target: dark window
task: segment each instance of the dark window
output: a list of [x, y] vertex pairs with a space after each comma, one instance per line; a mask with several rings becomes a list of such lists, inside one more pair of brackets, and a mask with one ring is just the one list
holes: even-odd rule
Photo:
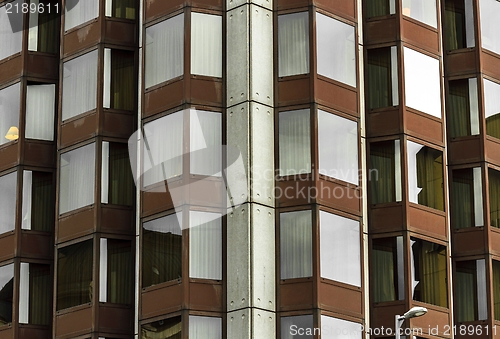
[[459, 229], [469, 227], [480, 226], [484, 226], [483, 217], [483, 204], [482, 193], [481, 170], [478, 166], [477, 168], [475, 168], [456, 170], [453, 171], [453, 177], [452, 188], [450, 193], [451, 203], [451, 221], [454, 229]]
[[449, 81], [449, 94], [447, 102], [446, 100], [448, 130], [449, 136], [452, 138], [471, 135], [475, 135], [479, 134], [479, 119], [478, 106], [477, 83], [477, 79], [474, 78]]
[[500, 227], [500, 172], [492, 169], [488, 169], [489, 192], [490, 218], [490, 225], [494, 227]]
[[487, 320], [486, 281], [485, 259], [470, 261], [462, 261], [456, 262], [456, 270], [454, 280], [454, 305], [456, 320], [458, 322], [481, 320]]
[[369, 172], [370, 192], [371, 204], [375, 204], [401, 201], [402, 197], [401, 180], [400, 143], [399, 139], [392, 141], [385, 141], [370, 144], [370, 168]]
[[128, 151], [127, 144], [103, 142], [102, 147], [102, 164], [103, 168], [101, 186], [102, 184], [101, 198], [101, 202], [105, 203], [130, 206], [134, 204], [135, 192], [134, 185]]
[[474, 39], [474, 26], [473, 7], [472, 0], [445, 0], [444, 31], [444, 43], [447, 51], [452, 50], [470, 47], [474, 47], [475, 44]]
[[141, 339], [155, 339], [159, 338], [166, 339], [182, 339], [182, 324], [180, 316], [168, 319], [156, 321], [148, 324], [143, 325], [141, 329]]
[[373, 239], [372, 262], [372, 278], [373, 283], [372, 288], [373, 302], [381, 302], [399, 300], [404, 300], [404, 268], [403, 245], [403, 238], [400, 236], [392, 238]]
[[135, 100], [134, 52], [111, 49], [105, 49], [105, 56], [104, 103], [104, 107], [108, 108], [124, 110], [134, 110]]
[[59, 41], [60, 23], [58, 11], [61, 5], [55, 0], [47, 0], [41, 1], [35, 0], [31, 0], [29, 4], [36, 4], [39, 9], [43, 7], [44, 11], [34, 11], [29, 13], [29, 22], [28, 45], [28, 50], [55, 54], [59, 53], [59, 48], [60, 46]]
[[500, 320], [500, 262], [498, 261], [493, 260], [492, 263], [493, 273], [493, 277], [492, 281], [493, 281], [494, 314], [494, 319], [496, 320]]
[[24, 229], [49, 232], [53, 230], [54, 224], [54, 214], [55, 202], [54, 197], [53, 174], [49, 173], [28, 171], [23, 171], [23, 195], [22, 218], [22, 228]]
[[19, 317], [19, 323], [27, 323], [37, 325], [50, 325], [52, 318], [52, 295], [53, 281], [51, 277], [49, 265], [43, 265], [28, 263], [20, 263], [20, 270]]
[[365, 0], [364, 3], [365, 17], [368, 18], [382, 16], [396, 13], [395, 12], [395, 0]]
[[124, 304], [131, 304], [132, 302], [134, 276], [133, 275], [133, 259], [130, 241], [117, 240], [113, 239], [100, 239], [100, 270], [101, 274], [100, 279], [100, 292], [99, 301], [106, 302]]
[[391, 47], [376, 49], [369, 49], [367, 52], [368, 65], [367, 70], [368, 89], [367, 87], [368, 101], [368, 107], [371, 109], [393, 106], [397, 106], [399, 103], [398, 92], [398, 79], [397, 56], [397, 50], [395, 46]]
[[4, 325], [12, 322], [13, 297], [14, 279], [14, 264], [11, 264], [0, 267], [0, 325]]
[[135, 13], [136, 1], [132, 0], [113, 0], [112, 3], [112, 16], [114, 17], [128, 19], [135, 19], [136, 14]]

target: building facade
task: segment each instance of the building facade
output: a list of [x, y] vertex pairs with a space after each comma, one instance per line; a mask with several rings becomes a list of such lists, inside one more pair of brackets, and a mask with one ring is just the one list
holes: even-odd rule
[[415, 306], [427, 307], [427, 315], [405, 321], [402, 334], [407, 338], [496, 338], [500, 332], [500, 249], [500, 55], [500, 2], [494, 0], [241, 0], [6, 0], [0, 2], [0, 338], [268, 339], [394, 337], [394, 318]]

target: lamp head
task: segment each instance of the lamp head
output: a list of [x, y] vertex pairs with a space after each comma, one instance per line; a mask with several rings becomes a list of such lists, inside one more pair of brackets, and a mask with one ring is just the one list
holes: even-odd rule
[[5, 138], [11, 141], [16, 140], [19, 138], [19, 131], [17, 127], [13, 126], [11, 127], [10, 127], [6, 135], [5, 134]]
[[424, 315], [429, 311], [424, 307], [413, 307], [403, 315], [403, 318], [406, 319], [417, 317], [419, 317]]

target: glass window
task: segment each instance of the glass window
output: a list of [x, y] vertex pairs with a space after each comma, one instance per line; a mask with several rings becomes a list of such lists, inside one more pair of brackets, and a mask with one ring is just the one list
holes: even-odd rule
[[318, 137], [319, 159], [319, 173], [348, 182], [353, 184], [358, 185], [359, 181], [358, 153], [358, 127], [356, 122], [318, 109]]
[[51, 277], [49, 265], [43, 265], [28, 263], [20, 263], [20, 278], [19, 301], [19, 322], [24, 324], [45, 325], [50, 325], [52, 318], [52, 295], [53, 281]]
[[308, 277], [312, 276], [312, 214], [310, 209], [303, 211], [280, 213], [280, 257], [281, 279]]
[[454, 306], [456, 321], [461, 322], [480, 320], [487, 320], [487, 303], [486, 280], [486, 276], [485, 259], [470, 261], [457, 261], [454, 280]]
[[405, 88], [406, 106], [418, 110], [436, 117], [441, 118], [441, 91], [440, 64], [439, 60], [423, 54], [408, 48], [404, 47], [404, 65]]
[[484, 106], [486, 121], [486, 130], [487, 134], [493, 137], [500, 139], [500, 84], [494, 82], [486, 79], [484, 79]]
[[173, 214], [147, 222], [143, 224], [142, 251], [142, 288], [181, 278], [182, 276], [182, 230], [181, 232], [182, 217], [180, 213], [178, 214]]
[[93, 51], [64, 63], [63, 72], [62, 114], [62, 120], [66, 120], [78, 115], [96, 109], [97, 100], [97, 64], [98, 50]]
[[389, 301], [404, 300], [404, 263], [403, 238], [399, 235], [398, 237], [373, 239], [372, 246], [371, 265], [372, 279], [371, 291], [374, 303]]
[[13, 172], [6, 175], [0, 176], [0, 192], [2, 192], [0, 195], [0, 234], [3, 233], [14, 230], [16, 221], [16, 203], [17, 172]]
[[67, 308], [92, 302], [93, 294], [93, 283], [92, 266], [93, 257], [92, 248], [93, 250], [92, 240], [88, 240], [83, 242], [58, 249], [58, 260], [57, 265], [58, 269], [57, 284], [57, 310], [61, 310]]
[[413, 300], [419, 301], [443, 307], [447, 307], [447, 254], [445, 246], [418, 239], [411, 238], [411, 276]]
[[369, 18], [381, 16], [395, 14], [395, 0], [364, 0], [364, 14], [366, 18]]
[[181, 14], [149, 27], [146, 30], [145, 63], [145, 87], [148, 88], [182, 75], [184, 71], [184, 15]]
[[54, 54], [59, 53], [59, 19], [58, 10], [60, 5], [54, 0], [29, 0], [30, 8], [39, 8], [39, 4], [44, 7], [44, 11], [37, 11], [29, 12], [28, 50]]
[[134, 204], [135, 193], [127, 144], [113, 143], [103, 141], [102, 146], [102, 162], [101, 185], [101, 203], [111, 204], [124, 205], [130, 206]]
[[482, 47], [495, 53], [500, 54], [500, 38], [498, 34], [500, 30], [500, 22], [498, 19], [498, 13], [500, 10], [500, 2], [493, 0], [480, 0], [479, 3], [480, 12], [481, 32], [481, 37]]
[[11, 14], [7, 14], [7, 9], [5, 5], [0, 7], [0, 46], [3, 46], [0, 50], [0, 60], [8, 57], [14, 54], [21, 52], [22, 48], [23, 19], [23, 15], [22, 11], [16, 11], [16, 8], [21, 8], [23, 1], [21, 0], [17, 0], [12, 2]]
[[147, 186], [178, 176], [182, 175], [183, 133], [183, 111], [179, 111], [168, 115], [148, 123], [144, 124], [143, 175], [143, 185]]
[[132, 300], [134, 284], [134, 270], [132, 250], [130, 241], [111, 239], [100, 238], [100, 263], [99, 267], [100, 271], [99, 302], [106, 302], [122, 304], [132, 304]]
[[409, 200], [410, 202], [419, 204], [444, 211], [444, 194], [443, 161], [442, 152], [408, 140], [407, 144], [408, 168], [408, 178]]
[[368, 88], [367, 92], [368, 96], [368, 108], [373, 109], [399, 105], [398, 82], [398, 72], [397, 49], [395, 45], [391, 47], [375, 49], [369, 49], [367, 52], [368, 65], [367, 70], [367, 78]]
[[448, 133], [451, 138], [479, 134], [479, 118], [477, 86], [477, 79], [474, 78], [449, 81], [449, 94], [447, 102], [447, 113]]
[[30, 139], [46, 140], [50, 141], [54, 140], [54, 128], [55, 106], [55, 84], [49, 84], [45, 85], [27, 85], [26, 110], [26, 123], [25, 138]]
[[278, 73], [279, 77], [301, 74], [305, 74], [309, 73], [309, 25], [308, 12], [296, 13], [278, 16]]
[[59, 212], [61, 214], [95, 203], [94, 202], [95, 164], [95, 144], [93, 143], [62, 154], [61, 153], [60, 164]]
[[89, 21], [98, 17], [99, 15], [99, 0], [87, 0], [83, 1], [79, 0], [66, 0], [65, 5], [65, 13], [64, 17], [65, 23], [65, 32], [73, 28]]
[[20, 82], [0, 90], [0, 112], [2, 112], [0, 115], [0, 145], [19, 139], [19, 132], [18, 125], [19, 127], [20, 104]]
[[0, 267], [0, 325], [8, 324], [12, 322], [13, 300], [14, 280], [14, 264], [10, 264]]
[[189, 315], [189, 338], [194, 339], [222, 339], [222, 318], [212, 317], [199, 316]]
[[407, 16], [422, 22], [435, 28], [437, 28], [437, 19], [436, 4], [436, 0], [403, 0], [402, 7], [403, 15]]
[[53, 174], [45, 172], [35, 172], [25, 170], [23, 173], [23, 187], [22, 210], [22, 229], [29, 230], [51, 232], [54, 228], [54, 217], [53, 213], [55, 202], [54, 198], [53, 179]]
[[291, 175], [302, 173], [309, 173], [311, 172], [310, 113], [309, 109], [303, 109], [301, 110], [289, 111], [279, 113], [279, 158], [280, 176]]
[[125, 51], [105, 48], [104, 53], [104, 91], [103, 104], [104, 108], [108, 108], [124, 110], [133, 110], [135, 102], [135, 90], [134, 53], [129, 51]]
[[453, 172], [453, 180], [450, 198], [451, 202], [451, 222], [454, 229], [458, 229], [484, 225], [483, 216], [483, 200], [482, 185], [481, 170], [480, 166], [475, 168], [455, 170]]
[[490, 222], [491, 227], [500, 227], [500, 172], [489, 168], [488, 171], [489, 190]]
[[349, 321], [331, 317], [323, 315], [321, 315], [321, 339], [362, 339], [363, 329], [361, 324]]
[[195, 74], [216, 77], [222, 77], [222, 16], [204, 14], [200, 13], [192, 12], [191, 17], [191, 74]]
[[134, 20], [136, 17], [136, 1], [132, 0], [106, 0], [105, 9], [106, 13], [105, 15], [109, 17], [113, 17], [125, 19], [129, 19]]
[[195, 174], [212, 176], [216, 175], [221, 176], [222, 157], [222, 114], [217, 112], [203, 111], [192, 109], [190, 111], [190, 173]]
[[313, 339], [314, 330], [313, 319], [313, 315], [302, 315], [298, 316], [281, 317], [281, 339], [294, 339], [298, 338], [303, 339]]
[[354, 220], [326, 212], [320, 210], [320, 271], [321, 277], [360, 287], [361, 285], [361, 269], [360, 246], [360, 231], [359, 222]]
[[398, 202], [402, 200], [402, 189], [401, 185], [402, 181], [401, 172], [401, 161], [400, 140], [388, 141], [370, 143], [370, 168], [368, 178], [370, 185], [370, 192], [371, 204], [375, 204], [393, 202]]
[[182, 339], [182, 327], [181, 316], [171, 318], [162, 320], [161, 320], [146, 324], [141, 327], [141, 339], [157, 339], [161, 338], [168, 339]]
[[356, 52], [355, 29], [354, 27], [320, 13], [316, 13], [317, 46], [317, 70], [318, 74], [334, 79], [351, 86], [356, 87]]
[[222, 280], [222, 215], [219, 213], [213, 213], [194, 211], [189, 211], [189, 262], [190, 278], [196, 278]]
[[492, 282], [493, 286], [494, 318], [496, 320], [500, 320], [500, 262], [493, 259], [492, 264], [492, 269], [493, 277]]
[[474, 27], [473, 2], [472, 0], [445, 0], [444, 22], [443, 26], [444, 32], [443, 40], [447, 51], [452, 50], [466, 48], [475, 46]]

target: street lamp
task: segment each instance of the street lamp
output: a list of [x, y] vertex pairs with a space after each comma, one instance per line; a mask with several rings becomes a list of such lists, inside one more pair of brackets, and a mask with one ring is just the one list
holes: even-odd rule
[[406, 319], [423, 316], [427, 313], [427, 309], [423, 307], [413, 307], [402, 316], [398, 315], [395, 316], [395, 339], [400, 339], [400, 330], [403, 323], [405, 319]]

